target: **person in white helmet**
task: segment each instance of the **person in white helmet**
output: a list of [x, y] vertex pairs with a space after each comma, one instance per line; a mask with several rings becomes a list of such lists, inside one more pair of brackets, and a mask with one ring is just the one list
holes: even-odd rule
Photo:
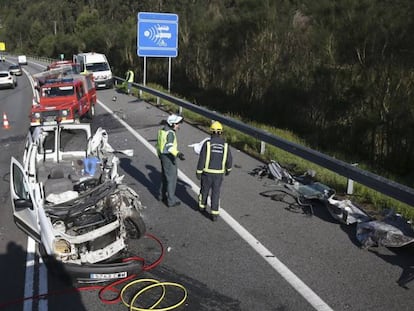
[[184, 154], [178, 151], [178, 147], [176, 133], [183, 121], [183, 117], [178, 115], [172, 114], [166, 120], [167, 125], [158, 131], [158, 135], [156, 149], [161, 162], [162, 176], [160, 199], [167, 204], [168, 207], [178, 206], [181, 202], [177, 199], [175, 195], [177, 180], [177, 164], [176, 159], [185, 160]]

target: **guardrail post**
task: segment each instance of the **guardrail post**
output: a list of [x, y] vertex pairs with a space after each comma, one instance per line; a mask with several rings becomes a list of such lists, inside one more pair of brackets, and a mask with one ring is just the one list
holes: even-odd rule
[[157, 97], [156, 100], [156, 105], [159, 106], [160, 106], [160, 97]]
[[183, 109], [180, 105], [179, 109], [179, 113], [177, 114], [182, 115], [182, 111]]
[[265, 147], [266, 145], [264, 141], [261, 141], [260, 144], [260, 154], [263, 155], [264, 155], [265, 151]]
[[[348, 195], [352, 195], [353, 193], [353, 189], [354, 181], [352, 179], [348, 179], [347, 182], [347, 193]], [[356, 166], [359, 164], [357, 163], [353, 163], [352, 166]]]

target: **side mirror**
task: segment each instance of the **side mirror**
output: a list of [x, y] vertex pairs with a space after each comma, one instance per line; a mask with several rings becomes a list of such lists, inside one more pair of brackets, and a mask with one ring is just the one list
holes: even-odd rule
[[16, 199], [18, 200], [14, 200], [15, 207], [20, 210], [28, 208], [33, 209], [33, 204], [31, 200], [23, 199]]

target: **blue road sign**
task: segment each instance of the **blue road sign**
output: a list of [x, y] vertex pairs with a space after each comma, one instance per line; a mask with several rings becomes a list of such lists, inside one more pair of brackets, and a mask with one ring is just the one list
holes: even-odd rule
[[178, 14], [141, 12], [138, 13], [137, 46], [137, 52], [138, 56], [167, 57], [176, 57], [178, 53]]

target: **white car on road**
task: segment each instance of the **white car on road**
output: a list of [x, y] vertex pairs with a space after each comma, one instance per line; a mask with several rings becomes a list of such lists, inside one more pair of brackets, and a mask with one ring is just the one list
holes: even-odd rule
[[17, 85], [17, 80], [15, 76], [8, 71], [2, 70], [4, 71], [0, 71], [0, 88], [15, 88]]

